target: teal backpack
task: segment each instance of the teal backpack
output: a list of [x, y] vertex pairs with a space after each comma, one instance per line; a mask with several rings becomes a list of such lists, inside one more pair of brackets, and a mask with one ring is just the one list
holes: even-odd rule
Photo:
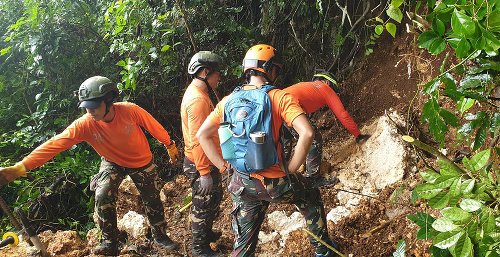
[[[245, 89], [241, 86], [237, 87], [229, 97], [224, 107], [224, 122], [220, 125], [228, 128], [232, 136], [226, 141], [221, 143], [224, 159], [228, 161], [238, 172], [248, 174], [258, 172], [277, 164], [279, 161], [272, 131], [272, 108], [270, 99], [267, 93], [275, 87], [267, 84], [253, 89]], [[231, 149], [231, 154], [227, 154], [227, 149]]]

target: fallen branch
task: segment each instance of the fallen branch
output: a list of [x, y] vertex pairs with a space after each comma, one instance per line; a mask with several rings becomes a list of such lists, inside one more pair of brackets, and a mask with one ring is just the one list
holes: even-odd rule
[[346, 256], [330, 245], [322, 240], [317, 236], [307, 229], [306, 228], [302, 228], [302, 230], [306, 232], [306, 233], [310, 235], [319, 242], [327, 247], [331, 250], [335, 252], [337, 254], [342, 257], [346, 257]]
[[380, 225], [361, 235], [360, 236], [360, 237], [365, 238], [371, 237], [372, 235], [388, 225], [391, 222], [389, 221], [383, 221]]
[[436, 149], [410, 136], [406, 135], [401, 137], [403, 138], [402, 139], [416, 147], [417, 147], [433, 155], [439, 159], [440, 160], [455, 168], [455, 169], [463, 174], [469, 178], [473, 178], [477, 181], [471, 173], [463, 169], [440, 152]]

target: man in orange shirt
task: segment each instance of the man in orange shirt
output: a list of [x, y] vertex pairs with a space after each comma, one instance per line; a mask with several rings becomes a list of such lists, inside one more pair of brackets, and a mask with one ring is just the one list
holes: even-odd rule
[[95, 193], [95, 207], [97, 214], [98, 224], [101, 230], [101, 244], [92, 249], [94, 254], [103, 255], [118, 255], [116, 204], [118, 193], [118, 188], [125, 176], [129, 175], [140, 192], [151, 227], [154, 240], [158, 245], [169, 250], [174, 250], [178, 246], [166, 234], [166, 225], [163, 206], [159, 198], [160, 182], [152, 156], [147, 139], [141, 128], [148, 130], [156, 139], [166, 146], [171, 163], [176, 163], [179, 157], [176, 146], [165, 129], [147, 112], [135, 104], [125, 102], [115, 103], [119, 96], [119, 91], [115, 83], [105, 77], [95, 76], [83, 82], [78, 91], [81, 108], [85, 108], [87, 113], [76, 120], [63, 131], [38, 147], [20, 162], [13, 166], [0, 169], [0, 186], [10, 182], [21, 176], [26, 177], [26, 171], [34, 169], [42, 165], [61, 152], [80, 142], [85, 141], [91, 145], [101, 157], [101, 164], [100, 171], [92, 179], [90, 186]]
[[[233, 223], [232, 227], [235, 237], [232, 256], [253, 256], [258, 239], [258, 234], [267, 209], [270, 203], [291, 203], [296, 205], [304, 216], [309, 230], [324, 241], [329, 241], [324, 209], [319, 189], [308, 186], [307, 181], [297, 170], [304, 161], [314, 136], [314, 132], [298, 102], [289, 94], [281, 90], [273, 89], [268, 92], [271, 103], [272, 117], [271, 116], [273, 138], [279, 158], [281, 150], [278, 146], [279, 131], [281, 124], [285, 122], [296, 130], [299, 135], [298, 141], [293, 155], [289, 163], [285, 164], [281, 162], [256, 173], [245, 173], [236, 169], [229, 187], [233, 202]], [[257, 88], [263, 85], [274, 82], [281, 66], [276, 50], [271, 46], [263, 44], [252, 46], [248, 51], [243, 61], [244, 73], [249, 83], [243, 86], [242, 90], [248, 90], [245, 88]], [[222, 100], [204, 122], [197, 133], [197, 137], [207, 156], [218, 168], [224, 170], [228, 165], [218, 150], [217, 143], [213, 141], [213, 137], [217, 132], [220, 123], [224, 121], [225, 105], [231, 95]], [[316, 248], [316, 256], [328, 256], [330, 252], [328, 248], [311, 237], [311, 242]], [[281, 165], [286, 165], [290, 173], [289, 180]]]
[[[360, 140], [369, 138], [369, 135], [362, 135], [359, 130], [357, 125], [345, 109], [337, 94], [341, 90], [337, 87], [337, 83], [329, 72], [324, 72], [313, 75], [313, 81], [307, 82], [300, 82], [284, 89], [283, 90], [291, 94], [296, 99], [307, 114], [313, 113], [321, 107], [328, 106], [349, 132], [356, 138], [356, 142], [359, 142]], [[322, 151], [322, 138], [320, 133], [316, 130], [315, 137], [306, 159], [306, 177], [318, 179], [320, 175], [320, 170]], [[293, 129], [291, 134], [295, 134]]]
[[[196, 137], [196, 133], [206, 118], [214, 108], [217, 103], [216, 97], [211, 98], [210, 94], [216, 96], [215, 91], [220, 78], [220, 71], [222, 67], [222, 59], [216, 54], [209, 51], [200, 51], [191, 58], [188, 68], [188, 73], [193, 77], [192, 81], [185, 91], [181, 105], [181, 118], [183, 135], [185, 146], [184, 171], [190, 180], [190, 184], [192, 188], [192, 198], [193, 206], [191, 214], [192, 234], [192, 253], [196, 256], [219, 256], [217, 252], [213, 251], [209, 246], [210, 242], [214, 242], [221, 236], [221, 232], [214, 232], [212, 229], [213, 222], [219, 213], [219, 208], [222, 197], [221, 175], [218, 170], [210, 161], [205, 154]], [[212, 138], [213, 142], [220, 142], [216, 133]], [[220, 153], [221, 149], [217, 147], [216, 151]]]

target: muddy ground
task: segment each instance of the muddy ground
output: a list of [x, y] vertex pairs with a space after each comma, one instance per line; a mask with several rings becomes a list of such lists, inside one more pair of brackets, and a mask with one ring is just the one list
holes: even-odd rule
[[[322, 196], [328, 219], [329, 234], [338, 244], [341, 252], [348, 256], [392, 256], [398, 241], [404, 239], [406, 243], [406, 256], [430, 256], [426, 252], [431, 242], [416, 241], [415, 237], [418, 227], [406, 218], [409, 214], [429, 209], [423, 202], [410, 203], [411, 190], [421, 181], [417, 171], [424, 167], [410, 148], [399, 139], [402, 134], [409, 134], [426, 142], [433, 144], [424, 127], [419, 124], [419, 111], [426, 99], [420, 94], [421, 84], [436, 76], [445, 54], [431, 57], [425, 50], [416, 48], [416, 35], [400, 32], [396, 39], [386, 36], [380, 38], [373, 53], [365, 59], [342, 85], [344, 89], [341, 98], [346, 108], [365, 134], [372, 134], [371, 138], [364, 143], [356, 144], [353, 138], [328, 109], [323, 109], [314, 114], [311, 121], [317, 125], [324, 138], [323, 172], [325, 176], [337, 177], [337, 184], [321, 188]], [[163, 252], [148, 240], [147, 225], [142, 225], [144, 212], [138, 196], [133, 186], [122, 185], [118, 206], [119, 218], [126, 216], [134, 224], [144, 228], [122, 233], [125, 249], [122, 256], [190, 256], [191, 234], [189, 223], [189, 208], [182, 214], [177, 213], [190, 191], [187, 177], [178, 174], [173, 180], [166, 183], [162, 192], [167, 219], [170, 226], [170, 237], [181, 245], [180, 250], [173, 252]], [[303, 220], [292, 205], [272, 204], [267, 212], [269, 216], [264, 222], [256, 256], [313, 256], [314, 250], [308, 242], [307, 235], [300, 228], [290, 231], [282, 231]], [[85, 240], [79, 240], [75, 233], [70, 231], [46, 232], [40, 235], [52, 256], [92, 256], [90, 250], [97, 241], [97, 233], [93, 229]], [[213, 228], [223, 232], [222, 237], [211, 247], [227, 255], [231, 252], [233, 236], [230, 226], [231, 199], [226, 191], [220, 212]], [[0, 256], [36, 256], [31, 248], [24, 243], [19, 247], [0, 249]], [[400, 130], [393, 124], [398, 124]]]

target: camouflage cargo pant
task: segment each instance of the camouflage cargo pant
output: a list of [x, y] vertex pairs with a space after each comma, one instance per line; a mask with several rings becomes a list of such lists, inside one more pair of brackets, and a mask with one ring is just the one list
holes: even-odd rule
[[[315, 132], [315, 136], [309, 151], [306, 158], [306, 163], [305, 167], [306, 171], [305, 176], [307, 177], [311, 177], [315, 176], [320, 175], [320, 170], [322, 154], [322, 136], [317, 130], [316, 126], [313, 126]], [[285, 125], [282, 125], [282, 129], [286, 130], [282, 134], [283, 139], [283, 144], [285, 147], [285, 155], [290, 155], [291, 148], [287, 148], [286, 146], [292, 143], [293, 138], [298, 138], [298, 133], [294, 129], [289, 127]]]
[[125, 168], [109, 161], [102, 157], [101, 162], [100, 171], [92, 178], [91, 185], [91, 190], [95, 191], [95, 205], [97, 216], [98, 224], [101, 230], [102, 238], [103, 242], [111, 243], [116, 242], [118, 234], [116, 208], [116, 204], [118, 193], [118, 188], [125, 176], [129, 175], [140, 193], [148, 219], [154, 233], [165, 233], [166, 224], [164, 220], [164, 212], [163, 205], [160, 199], [159, 194], [162, 185], [157, 173], [156, 166], [153, 162], [141, 168]]
[[210, 240], [207, 235], [212, 229], [213, 223], [215, 219], [219, 214], [220, 210], [219, 209], [223, 194], [222, 190], [221, 175], [216, 167], [212, 166], [210, 174], [213, 180], [213, 186], [212, 191], [209, 195], [202, 196], [199, 194], [200, 190], [200, 176], [199, 172], [196, 168], [195, 164], [185, 157], [183, 165], [186, 176], [190, 179], [190, 183], [192, 190], [192, 198], [193, 206], [190, 218], [191, 218], [193, 241], [193, 248], [198, 249], [209, 246]]
[[[278, 178], [264, 178], [264, 185], [259, 179], [253, 178], [246, 179], [236, 173], [232, 178], [229, 188], [233, 200], [232, 219], [232, 227], [235, 237], [235, 242], [233, 248], [232, 256], [254, 256], [254, 252], [258, 241], [258, 235], [268, 207], [270, 203], [288, 203], [296, 205], [304, 217], [309, 230], [325, 242], [329, 241], [324, 208], [319, 189], [311, 186], [309, 180], [299, 173], [290, 174], [290, 179], [293, 185], [294, 191], [291, 188], [290, 183], [286, 177]], [[317, 252], [325, 252], [328, 248], [310, 236], [310, 243], [315, 247]]]

